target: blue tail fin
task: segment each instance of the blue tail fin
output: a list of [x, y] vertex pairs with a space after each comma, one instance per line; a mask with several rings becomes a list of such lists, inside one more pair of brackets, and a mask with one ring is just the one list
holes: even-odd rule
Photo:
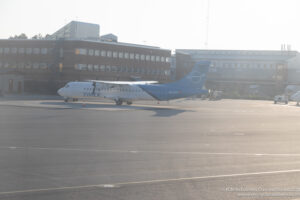
[[158, 100], [168, 100], [173, 99], [184, 98], [190, 96], [202, 94], [207, 93], [207, 91], [203, 89], [204, 84], [206, 80], [206, 75], [208, 71], [210, 65], [210, 61], [199, 61], [201, 62], [197, 62], [191, 72], [181, 79], [177, 81], [169, 83], [163, 84], [140, 85], [141, 88], [146, 92], [153, 97]]
[[210, 61], [200, 61], [195, 64], [191, 72], [186, 75], [186, 76], [179, 80], [169, 84], [173, 84], [182, 88], [187, 87], [190, 89], [195, 87], [195, 89], [200, 87], [202, 88], [206, 80], [206, 76], [210, 65]]

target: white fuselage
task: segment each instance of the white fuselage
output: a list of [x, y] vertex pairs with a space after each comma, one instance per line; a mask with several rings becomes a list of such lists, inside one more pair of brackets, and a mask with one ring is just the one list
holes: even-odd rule
[[106, 83], [97, 83], [93, 84], [93, 82], [70, 82], [64, 88], [59, 89], [58, 93], [65, 98], [88, 99], [106, 98], [114, 100], [130, 101], [143, 100], [156, 100], [147, 93], [137, 85], [133, 85], [123, 84], [119, 85]]

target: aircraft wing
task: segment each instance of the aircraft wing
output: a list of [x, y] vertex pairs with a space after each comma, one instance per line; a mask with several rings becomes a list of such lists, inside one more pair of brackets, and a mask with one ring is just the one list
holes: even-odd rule
[[88, 80], [88, 81], [96, 83], [101, 83], [115, 85], [140, 85], [155, 84], [159, 82], [157, 81], [110, 81], [94, 80]]

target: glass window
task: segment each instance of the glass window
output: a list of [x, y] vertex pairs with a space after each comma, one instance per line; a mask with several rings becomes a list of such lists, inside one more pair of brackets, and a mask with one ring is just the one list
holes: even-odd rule
[[117, 71], [117, 67], [116, 66], [112, 66], [111, 69], [112, 72], [116, 72]]
[[17, 62], [10, 62], [9, 64], [9, 68], [15, 69], [17, 64], [15, 63]]
[[32, 67], [34, 68], [32, 69], [39, 69], [39, 63], [33, 63]]
[[9, 66], [9, 62], [8, 64], [7, 62], [3, 64], [3, 66], [4, 68], [8, 68]]
[[17, 52], [17, 48], [13, 47], [15, 48], [11, 48], [11, 53], [16, 54]]
[[150, 55], [146, 55], [146, 61], [149, 61], [150, 59]]
[[117, 72], [121, 72], [121, 67], [119, 65], [117, 68]]
[[105, 50], [101, 50], [101, 56], [104, 57], [106, 56], [106, 51]]
[[48, 49], [46, 48], [41, 48], [41, 54], [45, 55], [46, 54], [48, 53]]
[[77, 49], [76, 50], [76, 54], [79, 55], [87, 55], [87, 49], [79, 48]]
[[80, 70], [87, 70], [87, 64], [80, 64]]
[[170, 63], [168, 62], [170, 62], [170, 57], [166, 57], [166, 62]]
[[117, 58], [118, 56], [118, 52], [115, 52], [114, 50], [113, 54], [113, 58]]
[[139, 54], [135, 54], [135, 59], [138, 60], [140, 59], [140, 55]]
[[160, 74], [160, 70], [159, 69], [155, 69], [155, 75], [159, 75]]
[[95, 71], [99, 71], [99, 66], [98, 65], [94, 65], [94, 69]]
[[128, 59], [129, 57], [129, 53], [125, 52], [124, 55], [125, 59]]
[[89, 49], [88, 54], [90, 55], [88, 56], [93, 56], [94, 54], [94, 50], [93, 49]]
[[62, 59], [64, 52], [63, 48], [60, 48], [59, 53], [59, 55]]
[[145, 55], [142, 54], [140, 58], [142, 59], [140, 60], [145, 60]]
[[76, 70], [86, 70], [87, 66], [86, 64], [75, 64], [75, 66], [74, 66]]
[[156, 62], [159, 62], [160, 60], [160, 56], [156, 56]]
[[18, 63], [17, 65], [18, 69], [24, 69], [24, 63]]
[[99, 50], [95, 50], [94, 54], [95, 52], [95, 56], [99, 56], [100, 55], [100, 51]]
[[134, 53], [130, 53], [130, 59], [134, 59]]
[[26, 54], [32, 54], [32, 48], [26, 48]]
[[151, 61], [155, 61], [155, 56], [152, 55], [151, 57]]
[[92, 64], [88, 64], [88, 71], [93, 71], [93, 65]]
[[105, 65], [100, 65], [100, 71], [105, 71]]
[[165, 71], [165, 75], [169, 76], [170, 74], [170, 70], [165, 70], [164, 73]]
[[107, 51], [107, 57], [112, 57], [112, 52], [111, 51]]
[[161, 57], [161, 62], [165, 62], [165, 58], [163, 57]]
[[106, 71], [109, 72], [111, 71], [111, 68], [108, 64], [106, 67]]
[[123, 58], [123, 52], [119, 52], [119, 56], [118, 54], [119, 58]]
[[44, 70], [48, 68], [47, 65], [47, 63], [40, 63], [40, 69], [44, 69]]
[[8, 54], [10, 52], [10, 48], [4, 48], [4, 54]]
[[25, 69], [31, 69], [31, 63], [29, 62], [25, 64]]
[[82, 70], [82, 64], [77, 64], [77, 70]]
[[40, 49], [38, 48], [33, 48], [33, 54], [39, 54], [40, 53]]

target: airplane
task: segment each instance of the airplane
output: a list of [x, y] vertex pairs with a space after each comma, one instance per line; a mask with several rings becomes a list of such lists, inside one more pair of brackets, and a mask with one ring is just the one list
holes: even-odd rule
[[200, 61], [195, 64], [191, 72], [181, 79], [177, 81], [163, 84], [159, 84], [155, 81], [136, 81], [132, 82], [118, 81], [110, 81], [92, 80], [81, 82], [70, 82], [58, 90], [58, 94], [64, 98], [66, 103], [70, 100], [76, 101], [79, 99], [110, 99], [115, 101], [116, 105], [122, 105], [124, 101], [129, 105], [131, 105], [133, 101], [145, 100], [168, 101], [174, 99], [184, 98], [196, 95], [207, 94], [207, 90], [203, 88], [208, 70], [210, 65], [210, 61]]

